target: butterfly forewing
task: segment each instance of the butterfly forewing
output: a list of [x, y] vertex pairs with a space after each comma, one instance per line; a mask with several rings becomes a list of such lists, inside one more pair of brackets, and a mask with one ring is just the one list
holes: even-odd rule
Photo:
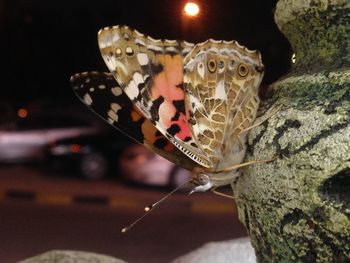
[[98, 115], [103, 119], [119, 130], [139, 143], [143, 144], [150, 149], [167, 159], [187, 169], [191, 170], [196, 164], [180, 151], [163, 136], [150, 121], [141, 114], [122, 90], [114, 78], [110, 73], [96, 72], [85, 72], [73, 75], [70, 81], [74, 91], [81, 101], [94, 111]]
[[194, 45], [183, 41], [167, 40], [156, 40], [142, 34], [125, 26], [118, 26], [110, 28], [106, 28], [100, 31], [98, 35], [99, 46], [102, 55], [109, 69], [117, 81], [131, 100], [143, 115], [156, 126], [157, 129], [187, 156], [202, 166], [210, 167], [211, 165], [203, 151], [199, 149], [199, 147], [193, 137], [191, 126], [189, 122], [189, 115], [186, 109], [184, 100], [185, 96], [183, 88], [183, 60], [185, 55], [192, 49]]
[[209, 40], [198, 45], [186, 56], [184, 64], [184, 82], [186, 94], [186, 104], [188, 108], [193, 137], [201, 149], [208, 157], [214, 165], [212, 168], [215, 172], [242, 162], [245, 154], [246, 133], [242, 133], [243, 130], [250, 127], [254, 121], [259, 104], [258, 88], [263, 76], [263, 66], [260, 58], [260, 54], [256, 51], [251, 51], [241, 46], [236, 42], [230, 42]]

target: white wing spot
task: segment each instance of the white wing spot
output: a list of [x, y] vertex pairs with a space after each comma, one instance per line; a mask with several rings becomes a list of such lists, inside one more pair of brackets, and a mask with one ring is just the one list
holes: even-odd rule
[[147, 54], [145, 53], [138, 53], [137, 56], [138, 61], [141, 66], [147, 65], [149, 63], [149, 59]]
[[116, 66], [114, 70], [116, 70], [118, 68], [120, 70], [122, 70], [125, 75], [129, 74], [129, 71], [127, 67], [121, 62], [117, 60], [115, 60], [116, 62]]
[[215, 98], [216, 98], [224, 100], [228, 99], [226, 97], [226, 96], [224, 80], [222, 80], [218, 82], [216, 86], [215, 93]]
[[146, 46], [145, 42], [143, 40], [139, 39], [135, 39], [135, 43], [138, 44], [143, 45], [141, 46]]
[[119, 87], [115, 87], [111, 89], [112, 93], [116, 96], [118, 96], [122, 94], [122, 89]]
[[105, 89], [107, 87], [103, 84], [102, 84], [97, 87], [100, 89]]
[[89, 90], [90, 92], [94, 92], [95, 90], [92, 86]]
[[106, 64], [107, 64], [108, 68], [112, 71], [114, 71], [115, 70], [117, 65], [117, 61], [116, 61], [115, 57], [107, 55], [105, 56], [104, 56]]
[[116, 113], [121, 109], [121, 106], [120, 105], [116, 103], [112, 103], [111, 105], [111, 109]]
[[135, 72], [133, 76], [133, 78], [135, 82], [135, 83], [138, 87], [139, 84], [144, 82], [143, 76], [138, 72]]
[[88, 93], [84, 95], [84, 101], [86, 105], [91, 105], [93, 101], [92, 100], [91, 96], [88, 94]]
[[162, 52], [163, 50], [163, 48], [155, 45], [150, 45], [150, 44], [146, 46], [147, 48], [151, 50], [156, 51]]
[[128, 85], [127, 87], [126, 85], [125, 91], [131, 100], [135, 98], [139, 95], [139, 90], [134, 80], [131, 80]]
[[116, 123], [118, 120], [118, 114], [117, 116], [118, 111], [122, 108], [121, 107], [119, 104], [115, 103], [111, 103], [111, 110], [108, 111], [108, 122], [112, 124], [113, 124], [114, 120]]
[[104, 43], [101, 39], [98, 44], [99, 44], [99, 48], [102, 49], [104, 49], [106, 47], [105, 42]]
[[87, 83], [91, 82], [90, 81], [90, 78], [86, 78], [85, 81]]
[[119, 34], [114, 32], [114, 33], [112, 37], [112, 42], [117, 42], [120, 38]]
[[201, 78], [204, 79], [205, 69], [204, 64], [202, 63], [198, 63], [197, 67], [197, 71]]
[[109, 110], [108, 113], [109, 118], [114, 121], [118, 121], [118, 116], [113, 110]]
[[104, 41], [104, 46], [107, 47], [112, 46], [112, 40], [110, 34], [104, 34], [104, 38], [102, 42], [103, 43]]
[[177, 52], [178, 51], [175, 47], [171, 46], [170, 47], [166, 47], [166, 51], [171, 52]]
[[210, 126], [209, 128], [206, 124], [198, 123], [198, 126], [197, 124], [199, 131], [203, 131], [209, 129], [210, 131]]

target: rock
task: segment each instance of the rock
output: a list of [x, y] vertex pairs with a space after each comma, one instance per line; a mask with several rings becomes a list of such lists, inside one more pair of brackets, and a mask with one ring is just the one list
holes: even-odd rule
[[108, 256], [93, 253], [89, 252], [75, 251], [69, 251], [53, 250], [33, 257], [19, 262], [17, 263], [126, 263], [125, 261]]
[[172, 263], [214, 263], [255, 263], [256, 259], [253, 248], [251, 245], [249, 238], [239, 238], [234, 240], [219, 242], [214, 242], [208, 243], [184, 256], [174, 260]]
[[255, 249], [258, 262], [350, 262], [350, 14], [350, 2], [346, 0], [280, 0], [277, 5], [275, 19], [279, 27], [289, 40], [296, 55], [296, 61], [290, 73], [270, 86], [272, 97], [263, 103], [262, 110], [275, 106], [282, 105], [282, 109], [267, 121], [252, 130], [248, 137], [247, 161], [279, 157], [270, 163], [252, 165], [242, 170], [242, 174], [232, 186], [235, 195], [240, 219], [246, 227]]

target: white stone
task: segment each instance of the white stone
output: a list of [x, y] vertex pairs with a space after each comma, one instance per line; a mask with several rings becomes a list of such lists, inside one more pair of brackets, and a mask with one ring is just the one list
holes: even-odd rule
[[214, 242], [208, 243], [201, 247], [193, 251], [188, 254], [175, 259], [172, 263], [214, 263], [256, 263], [256, 257], [252, 246], [249, 238], [241, 238], [232, 240], [220, 242]]

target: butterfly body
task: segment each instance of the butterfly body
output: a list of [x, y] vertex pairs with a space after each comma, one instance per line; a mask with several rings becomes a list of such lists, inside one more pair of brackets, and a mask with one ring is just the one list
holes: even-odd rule
[[[258, 88], [263, 76], [263, 67], [259, 52], [249, 50], [235, 42], [209, 40], [196, 45], [184, 41], [166, 40], [155, 40], [125, 26], [103, 28], [98, 34], [99, 47], [104, 60], [116, 82], [104, 90], [106, 94], [95, 99], [86, 82], [82, 86], [85, 76], [75, 75], [71, 81], [78, 96], [96, 112], [114, 126], [171, 161], [193, 171], [193, 180], [196, 184], [194, 191], [203, 191], [231, 183], [239, 174], [239, 170], [235, 167], [243, 161], [246, 150], [246, 130], [253, 124], [259, 104]], [[112, 75], [102, 73], [96, 80], [101, 85]], [[132, 116], [141, 122], [138, 127]], [[126, 111], [129, 117], [124, 117]], [[130, 99], [128, 104], [126, 97]]]

